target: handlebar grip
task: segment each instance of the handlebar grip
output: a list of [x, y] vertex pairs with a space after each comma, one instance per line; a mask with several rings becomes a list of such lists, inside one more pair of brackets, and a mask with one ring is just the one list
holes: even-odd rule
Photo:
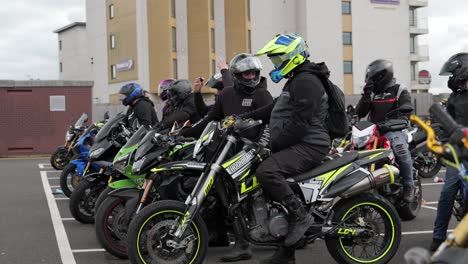
[[434, 104], [430, 107], [429, 111], [434, 120], [442, 125], [443, 129], [449, 134], [452, 134], [459, 126], [453, 119], [443, 108], [440, 104]]

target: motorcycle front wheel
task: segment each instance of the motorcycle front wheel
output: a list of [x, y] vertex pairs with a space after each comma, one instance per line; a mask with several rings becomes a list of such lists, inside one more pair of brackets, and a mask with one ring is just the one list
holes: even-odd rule
[[205, 222], [198, 214], [193, 217], [192, 221], [179, 240], [173, 235], [180, 221], [185, 218], [186, 205], [182, 202], [171, 200], [164, 200], [148, 205], [138, 214], [133, 219], [130, 224], [127, 235], [128, 245], [128, 253], [131, 263], [136, 264], [160, 263], [162, 264], [191, 263], [195, 264], [202, 263], [205, 257], [208, 245], [208, 240], [209, 236]]
[[78, 221], [85, 224], [89, 224], [94, 223], [95, 211], [95, 204], [97, 199], [100, 194], [106, 187], [104, 184], [96, 182], [90, 182], [83, 180], [73, 192], [70, 198], [69, 207], [71, 213], [74, 218]]
[[[329, 252], [338, 263], [387, 263], [393, 258], [399, 246], [401, 238], [401, 225], [400, 220], [393, 206], [385, 199], [379, 195], [368, 193], [367, 193], [348, 199], [336, 205], [334, 209], [335, 212], [332, 219], [332, 223], [335, 224], [345, 221], [340, 227], [338, 234], [327, 236], [325, 238], [326, 245]], [[348, 230], [353, 230], [353, 228], [368, 229], [360, 235], [351, 235], [346, 232]]]
[[64, 169], [66, 165], [68, 165], [70, 161], [70, 157], [69, 152], [65, 149], [58, 149], [54, 151], [51, 156], [50, 161], [52, 167], [57, 170], [62, 170]]
[[64, 194], [68, 197], [70, 197], [75, 188], [77, 188], [78, 185], [81, 180], [81, 177], [78, 172], [77, 167], [75, 164], [69, 164], [65, 166], [65, 167], [62, 171], [61, 175], [60, 176], [60, 186]]

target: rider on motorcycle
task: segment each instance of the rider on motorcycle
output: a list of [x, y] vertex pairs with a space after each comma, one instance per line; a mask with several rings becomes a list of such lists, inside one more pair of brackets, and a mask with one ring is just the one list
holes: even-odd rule
[[[453, 92], [450, 96], [447, 103], [447, 111], [454, 119], [457, 123], [465, 127], [468, 127], [468, 115], [467, 111], [468, 107], [468, 53], [457, 53], [448, 59], [448, 60], [443, 66], [439, 74], [440, 75], [449, 75], [448, 86]], [[447, 168], [444, 185], [440, 194], [438, 205], [437, 212], [433, 234], [433, 240], [430, 247], [430, 251], [435, 251], [444, 240], [446, 240], [448, 224], [451, 218], [454, 201], [460, 185], [457, 175], [457, 170], [451, 166], [447, 166]]]
[[305, 41], [299, 35], [278, 35], [256, 54], [259, 55], [267, 54], [275, 68], [270, 74], [272, 81], [277, 83], [283, 79], [287, 79], [281, 94], [275, 102], [257, 111], [241, 116], [247, 118], [262, 119], [270, 123], [271, 143], [272, 155], [263, 161], [256, 170], [256, 176], [265, 191], [273, 200], [282, 203], [288, 210], [288, 234], [282, 246], [270, 257], [260, 262], [274, 264], [295, 263], [295, 246], [313, 222], [311, 215], [307, 213], [285, 179], [305, 172], [319, 165], [329, 151], [330, 145], [330, 138], [325, 123], [328, 107], [328, 96], [320, 78], [327, 78], [329, 74], [328, 69], [324, 63], [315, 64], [306, 59], [309, 55]]
[[[368, 65], [366, 72], [365, 84], [362, 96], [356, 107], [356, 113], [360, 119], [368, 115], [369, 121], [376, 124], [391, 119], [403, 119], [407, 120], [413, 109], [409, 92], [396, 82], [394, 78], [393, 64], [389, 61], [381, 59], [374, 61]], [[383, 135], [389, 140], [397, 162], [399, 164], [400, 174], [403, 179], [403, 197], [405, 201], [410, 202], [415, 198], [415, 189], [413, 181], [413, 174], [412, 170], [413, 164], [412, 158], [406, 138], [402, 131], [389, 131]]]
[[128, 83], [121, 87], [119, 92], [122, 96], [122, 104], [129, 107], [126, 114], [126, 120], [129, 126], [132, 126], [135, 121], [138, 121], [139, 125], [152, 126], [156, 125], [158, 123], [158, 119], [154, 107], [154, 103], [148, 98], [144, 96], [144, 90], [139, 84], [135, 83]]

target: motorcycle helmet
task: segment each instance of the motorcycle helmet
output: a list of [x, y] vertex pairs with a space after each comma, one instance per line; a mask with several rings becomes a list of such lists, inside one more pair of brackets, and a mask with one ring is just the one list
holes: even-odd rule
[[162, 101], [166, 101], [168, 99], [167, 92], [168, 89], [171, 83], [175, 81], [174, 79], [164, 79], [159, 83], [158, 87], [160, 94], [160, 98]]
[[308, 47], [304, 39], [298, 35], [290, 34], [285, 35], [281, 34], [278, 35], [259, 51], [256, 54], [257, 56], [266, 54], [272, 62], [275, 69], [270, 72], [270, 77], [273, 82], [277, 83], [286, 76], [294, 69], [305, 61], [309, 56]]
[[172, 103], [176, 104], [174, 105], [178, 105], [180, 104], [191, 94], [192, 90], [191, 84], [188, 80], [184, 79], [178, 79], [180, 80], [176, 80], [169, 85], [167, 94]]
[[218, 89], [216, 90], [221, 91], [224, 87], [224, 85], [222, 75], [221, 73], [217, 73], [210, 77], [211, 78], [207, 81], [206, 86], [207, 86], [211, 88]]
[[126, 84], [120, 88], [119, 93], [125, 96], [122, 101], [122, 105], [126, 106], [130, 104], [136, 99], [140, 97], [144, 96], [144, 91], [142, 87], [139, 84], [135, 83], [128, 83]]
[[448, 86], [452, 91], [457, 92], [455, 91], [466, 89], [466, 83], [468, 80], [468, 53], [457, 53], [449, 58], [444, 64], [441, 69], [439, 75], [444, 76], [450, 76], [448, 82]]
[[[260, 80], [260, 71], [262, 68], [262, 64], [258, 58], [251, 54], [246, 53], [242, 53], [237, 55], [231, 60], [229, 70], [233, 77], [233, 82], [240, 84], [238, 85], [242, 90], [242, 91], [248, 94], [253, 94], [255, 90], [255, 87], [259, 84]], [[255, 78], [251, 79], [247, 79], [242, 76], [242, 74], [248, 72], [255, 72]]]
[[394, 75], [393, 64], [391, 61], [380, 59], [374, 61], [367, 66], [365, 79], [365, 83], [373, 83], [373, 93], [377, 94], [382, 92], [386, 90], [387, 88], [391, 86], [394, 81]]

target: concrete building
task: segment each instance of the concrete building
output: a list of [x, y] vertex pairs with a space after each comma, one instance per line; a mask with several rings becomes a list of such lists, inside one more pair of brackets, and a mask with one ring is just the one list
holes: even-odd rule
[[88, 38], [86, 28], [86, 23], [82, 22], [75, 22], [53, 31], [58, 34], [59, 60], [58, 64], [59, 74], [59, 80], [92, 80], [93, 76], [91, 75], [92, 70], [90, 66], [93, 62], [88, 53]]
[[[415, 92], [427, 92], [429, 87], [417, 84], [418, 62], [428, 60], [427, 47], [418, 46], [419, 35], [428, 33], [426, 18], [419, 17], [418, 9], [428, 5], [428, 0], [283, 0], [238, 0], [234, 1], [210, 0], [112, 0], [100, 1], [86, 0], [88, 40], [95, 86], [93, 92], [95, 103], [115, 103], [117, 90], [126, 82], [137, 82], [154, 94], [158, 94], [157, 85], [162, 78], [187, 78], [191, 80], [198, 76], [208, 77], [216, 72], [216, 61], [222, 57], [228, 61], [236, 54], [242, 52], [256, 52], [278, 33], [297, 33], [308, 41], [312, 61], [325, 61], [331, 70], [331, 79], [348, 94], [358, 94], [362, 89], [366, 66], [375, 59], [382, 58], [393, 61], [397, 80]], [[282, 85], [269, 82], [269, 89], [273, 95], [279, 95]], [[264, 77], [273, 68], [271, 62], [263, 55]]]

